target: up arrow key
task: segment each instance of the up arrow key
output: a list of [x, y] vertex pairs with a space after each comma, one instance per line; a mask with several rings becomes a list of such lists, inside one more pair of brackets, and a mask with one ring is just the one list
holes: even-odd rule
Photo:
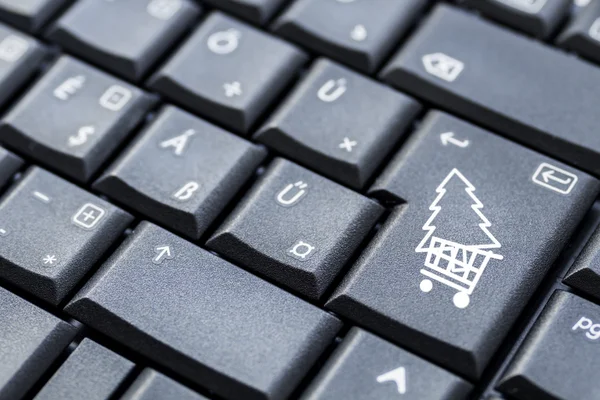
[[399, 394], [405, 394], [407, 390], [406, 387], [406, 371], [404, 367], [400, 367], [395, 369], [381, 375], [376, 378], [377, 382], [382, 383], [393, 381], [396, 385]]
[[157, 255], [153, 258], [153, 262], [156, 264], [160, 264], [166, 259], [172, 259], [173, 257], [172, 255], [170, 246], [158, 246], [154, 249]]
[[451, 144], [461, 148], [465, 148], [469, 146], [470, 142], [469, 140], [459, 140], [454, 137], [454, 133], [452, 132], [446, 132], [441, 134], [440, 133], [440, 138], [441, 142], [445, 147], [446, 145]]

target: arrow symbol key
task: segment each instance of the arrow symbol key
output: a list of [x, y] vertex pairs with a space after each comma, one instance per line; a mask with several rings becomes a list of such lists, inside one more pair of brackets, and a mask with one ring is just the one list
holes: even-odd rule
[[447, 132], [440, 134], [440, 138], [441, 142], [445, 147], [449, 144], [462, 148], [466, 148], [470, 145], [470, 141], [465, 139], [466, 140], [459, 140], [454, 137], [455, 136], [454, 132]]
[[560, 168], [548, 163], [541, 163], [535, 172], [532, 178], [533, 182], [548, 189], [565, 195], [570, 193], [573, 189], [578, 181], [578, 177], [574, 174], [561, 168]]
[[161, 245], [163, 246], [159, 246], [155, 247], [155, 251], [156, 255], [153, 259], [153, 263], [161, 265], [160, 264], [166, 259], [173, 259], [172, 251], [171, 250], [170, 246], [166, 245]]
[[401, 394], [405, 394], [407, 390], [406, 385], [406, 370], [404, 367], [400, 367], [385, 373], [381, 375], [376, 378], [377, 382], [382, 383], [389, 382], [393, 382], [396, 384], [398, 393]]

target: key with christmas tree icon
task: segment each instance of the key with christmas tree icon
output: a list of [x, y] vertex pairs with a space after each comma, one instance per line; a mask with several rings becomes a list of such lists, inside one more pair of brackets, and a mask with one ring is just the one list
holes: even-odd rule
[[[425, 236], [414, 251], [426, 254], [425, 268], [420, 271], [425, 276], [458, 290], [453, 299], [455, 307], [466, 308], [470, 301], [470, 296], [490, 260], [493, 259], [502, 260], [503, 256], [495, 253], [490, 249], [496, 249], [502, 246], [489, 230], [491, 224], [482, 212], [483, 205], [474, 193], [475, 188], [459, 170], [455, 168], [447, 176], [435, 191], [439, 194], [429, 208], [433, 212], [422, 229], [427, 232]], [[464, 188], [458, 186], [458, 194], [468, 195], [472, 204], [471, 209], [477, 216], [480, 222], [478, 228], [484, 236], [483, 238], [472, 238], [464, 241], [456, 237], [456, 232], [440, 232], [435, 221], [439, 214], [445, 210], [442, 205], [449, 190], [447, 187], [453, 179], [458, 179]], [[430, 292], [434, 286], [430, 279], [421, 280], [420, 289], [424, 292]]]
[[478, 379], [505, 336], [595, 199], [600, 189], [600, 183], [593, 177], [447, 114], [435, 111], [427, 116], [369, 191], [370, 195], [397, 206], [326, 304], [327, 308], [389, 340], [468, 378]]

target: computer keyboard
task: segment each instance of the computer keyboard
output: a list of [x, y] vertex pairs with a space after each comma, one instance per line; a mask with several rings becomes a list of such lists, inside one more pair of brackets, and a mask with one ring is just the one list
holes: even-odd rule
[[600, 202], [600, 136], [600, 0], [123, 0], [0, 0], [0, 400], [595, 400], [600, 399]]

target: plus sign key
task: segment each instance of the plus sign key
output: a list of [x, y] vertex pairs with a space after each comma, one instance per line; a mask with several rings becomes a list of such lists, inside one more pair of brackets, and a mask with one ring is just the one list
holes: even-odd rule
[[374, 171], [394, 147], [421, 108], [416, 101], [385, 86], [322, 58], [314, 64], [311, 70], [294, 92], [265, 125], [255, 137], [259, 141], [273, 148], [300, 163], [307, 165], [321, 173], [356, 189], [361, 189], [371, 177]]
[[0, 204], [0, 277], [44, 300], [53, 304], [59, 304], [79, 281], [94, 265], [111, 244], [117, 239], [132, 220], [131, 216], [106, 202], [43, 170], [34, 167], [27, 172], [24, 177], [8, 194]]
[[586, 174], [441, 112], [431, 112], [370, 190], [370, 194], [384, 201], [400, 203], [327, 304], [330, 309], [363, 325], [378, 334], [463, 376], [478, 379], [509, 329], [595, 199], [600, 188], [600, 182]]

